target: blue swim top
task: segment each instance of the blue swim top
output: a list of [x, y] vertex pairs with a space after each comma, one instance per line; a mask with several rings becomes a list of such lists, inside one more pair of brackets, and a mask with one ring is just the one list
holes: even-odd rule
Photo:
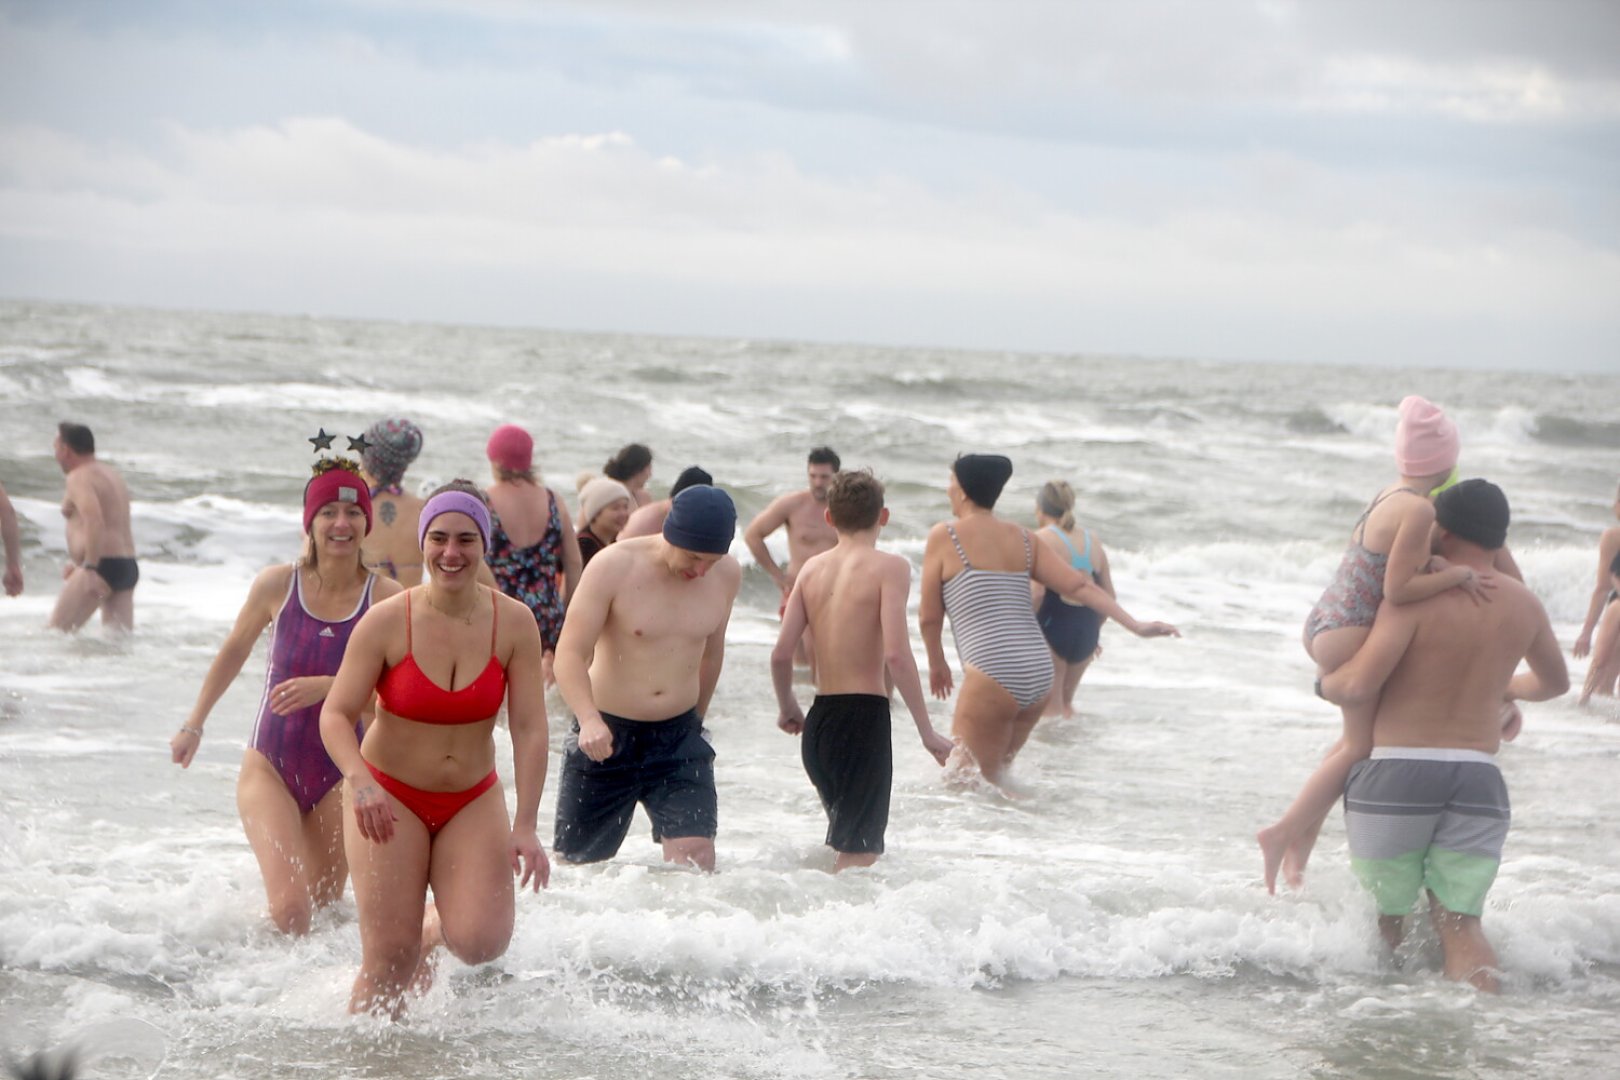
[[1045, 527], [1050, 531], [1057, 535], [1068, 549], [1070, 553], [1070, 563], [1075, 570], [1089, 575], [1094, 573], [1090, 555], [1091, 547], [1090, 533], [1083, 529], [1080, 530], [1084, 538], [1084, 550], [1077, 549], [1063, 530], [1056, 523]]

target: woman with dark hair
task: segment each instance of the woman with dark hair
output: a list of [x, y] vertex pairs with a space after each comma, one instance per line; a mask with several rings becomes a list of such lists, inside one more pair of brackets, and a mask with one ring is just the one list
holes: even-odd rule
[[945, 617], [949, 615], [964, 675], [953, 718], [953, 734], [958, 740], [957, 764], [974, 764], [986, 779], [997, 785], [1039, 719], [1052, 685], [1052, 663], [1030, 602], [1030, 580], [1101, 612], [1139, 636], [1180, 636], [1174, 627], [1160, 622], [1140, 623], [1089, 577], [1081, 574], [1019, 526], [996, 518], [992, 510], [1013, 468], [1005, 456], [971, 454], [956, 459], [946, 488], [955, 520], [935, 525], [928, 535], [923, 566], [918, 624], [928, 652], [931, 689], [937, 698], [948, 698], [955, 686], [941, 640]]
[[653, 502], [653, 495], [645, 489], [652, 473], [653, 454], [649, 448], [639, 443], [631, 443], [621, 448], [603, 467], [603, 475], [624, 485], [630, 492], [634, 503], [632, 510]]
[[[548, 739], [538, 631], [527, 607], [476, 580], [490, 533], [489, 512], [475, 485], [459, 479], [433, 492], [421, 513], [418, 532], [427, 582], [372, 610], [356, 629], [321, 717], [322, 734], [345, 779], [345, 845], [352, 872], [363, 954], [349, 1009], [401, 1014], [406, 992], [431, 982], [433, 950], [440, 944], [468, 964], [486, 963], [505, 953], [514, 921], [513, 873], [538, 890], [549, 878], [549, 862], [536, 834], [536, 818], [545, 776]], [[494, 729], [504, 700], [513, 747], [516, 794], [515, 820], [508, 818], [503, 786], [495, 771]], [[353, 722], [375, 690], [376, 719], [359, 741]]]
[[172, 761], [186, 768], [197, 753], [209, 713], [237, 676], [267, 624], [273, 627], [263, 696], [237, 781], [237, 802], [242, 824], [261, 869], [273, 923], [284, 934], [307, 933], [313, 911], [341, 896], [347, 874], [338, 783], [342, 775], [323, 745], [319, 723], [321, 706], [332, 685], [352, 631], [373, 604], [402, 591], [395, 581], [375, 576], [362, 565], [361, 549], [373, 515], [368, 490], [355, 462], [323, 458], [304, 493], [305, 553], [298, 563], [270, 567], [258, 575], [232, 629], [210, 667], [189, 718], [171, 740]]

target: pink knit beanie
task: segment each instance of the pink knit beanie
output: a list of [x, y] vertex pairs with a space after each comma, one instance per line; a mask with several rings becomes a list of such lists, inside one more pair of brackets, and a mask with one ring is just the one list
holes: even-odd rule
[[1459, 437], [1455, 426], [1438, 407], [1420, 396], [1412, 395], [1402, 399], [1398, 409], [1399, 419], [1396, 431], [1394, 452], [1398, 470], [1403, 476], [1424, 477], [1447, 473], [1457, 464], [1459, 453]]
[[514, 424], [503, 424], [495, 429], [488, 440], [486, 451], [489, 461], [498, 468], [511, 472], [520, 473], [530, 471], [532, 466], [533, 438], [522, 428]]

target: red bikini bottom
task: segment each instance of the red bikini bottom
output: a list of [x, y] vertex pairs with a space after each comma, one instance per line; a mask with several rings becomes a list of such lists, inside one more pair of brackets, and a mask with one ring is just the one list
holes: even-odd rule
[[459, 791], [443, 792], [418, 789], [392, 777], [366, 762], [367, 767], [380, 785], [416, 816], [426, 828], [430, 836], [435, 835], [467, 805], [494, 785], [498, 778], [495, 769], [470, 788]]

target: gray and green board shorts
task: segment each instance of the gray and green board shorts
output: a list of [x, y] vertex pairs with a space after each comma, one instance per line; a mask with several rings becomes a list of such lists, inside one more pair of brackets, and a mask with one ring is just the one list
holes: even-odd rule
[[1492, 756], [1480, 751], [1433, 748], [1377, 747], [1368, 760], [1354, 764], [1346, 784], [1344, 804], [1352, 867], [1383, 915], [1407, 915], [1425, 887], [1451, 912], [1474, 916], [1482, 914], [1485, 898], [1495, 878], [1512, 815], [1505, 782]]

